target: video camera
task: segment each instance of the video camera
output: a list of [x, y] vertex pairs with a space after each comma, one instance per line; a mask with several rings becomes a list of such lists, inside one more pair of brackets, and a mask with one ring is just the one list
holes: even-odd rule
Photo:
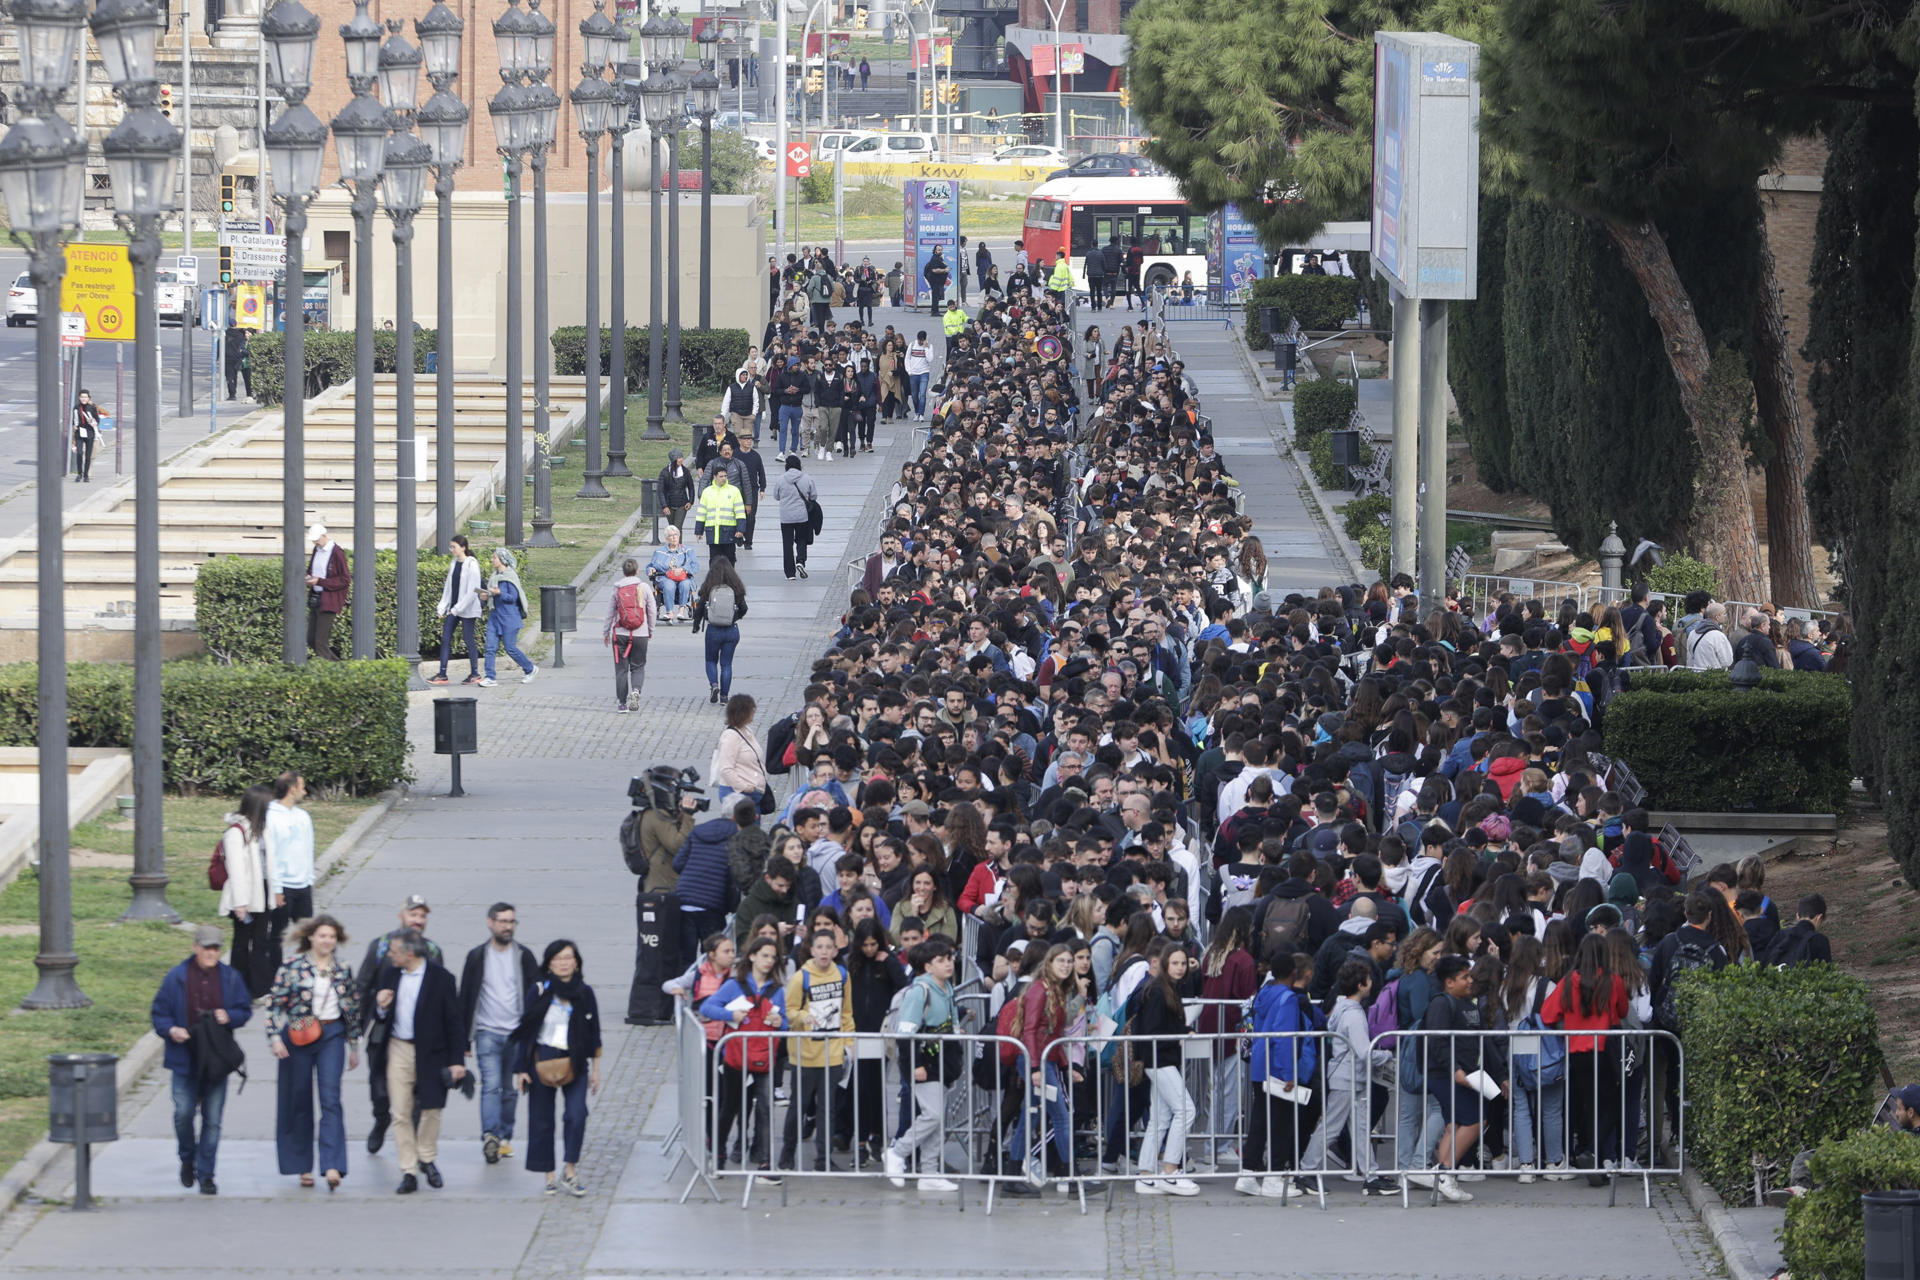
[[657, 808], [670, 813], [679, 811], [683, 794], [702, 796], [693, 808], [694, 813], [709, 810], [710, 802], [701, 786], [698, 771], [691, 767], [676, 769], [671, 766], [657, 765], [630, 779], [628, 795], [635, 809]]

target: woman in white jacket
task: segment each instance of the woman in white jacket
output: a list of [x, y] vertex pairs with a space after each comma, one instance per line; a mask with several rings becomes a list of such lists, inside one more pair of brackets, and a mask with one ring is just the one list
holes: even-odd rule
[[256, 1000], [269, 992], [281, 960], [270, 945], [269, 921], [271, 896], [264, 839], [268, 806], [274, 796], [270, 787], [256, 783], [244, 792], [237, 813], [228, 813], [220, 847], [227, 878], [220, 894], [218, 910], [233, 920], [234, 930], [230, 961], [245, 981], [250, 995]]

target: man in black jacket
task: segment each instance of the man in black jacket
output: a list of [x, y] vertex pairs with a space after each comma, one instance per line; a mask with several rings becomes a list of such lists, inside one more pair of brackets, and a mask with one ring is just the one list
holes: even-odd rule
[[487, 910], [489, 939], [467, 953], [459, 986], [460, 1011], [467, 1050], [474, 1056], [479, 1076], [483, 1153], [489, 1165], [510, 1154], [517, 1105], [507, 1044], [518, 1027], [528, 991], [538, 979], [539, 965], [528, 948], [516, 942], [517, 915], [513, 904], [498, 901]]
[[735, 458], [740, 470], [739, 484], [746, 509], [746, 517], [737, 541], [741, 547], [748, 550], [752, 549], [756, 515], [762, 498], [768, 487], [763, 457], [757, 453], [755, 436], [749, 434], [740, 438]]
[[373, 1016], [388, 1028], [386, 1084], [396, 1113], [394, 1123], [397, 1151], [403, 1175], [395, 1193], [408, 1195], [416, 1191], [420, 1174], [437, 1190], [444, 1182], [436, 1163], [441, 1116], [450, 1086], [464, 1078], [465, 1039], [458, 992], [452, 976], [439, 964], [429, 962], [429, 943], [417, 929], [404, 929], [391, 939], [386, 963], [381, 966]]
[[1295, 949], [1313, 953], [1339, 928], [1338, 915], [1331, 901], [1314, 889], [1311, 880], [1315, 870], [1315, 858], [1305, 851], [1295, 851], [1287, 863], [1288, 878], [1275, 887], [1271, 894], [1255, 905], [1256, 931], [1264, 948], [1272, 922], [1269, 918], [1278, 903], [1304, 902], [1304, 916], [1299, 921], [1293, 943]]
[[695, 473], [684, 464], [685, 452], [674, 448], [670, 453], [670, 463], [659, 472], [658, 485], [661, 505], [666, 512], [669, 525], [677, 528], [681, 526], [687, 511], [693, 504], [695, 497]]
[[[391, 1112], [387, 1078], [387, 1052], [389, 1025], [375, 1016], [375, 993], [387, 961], [392, 940], [407, 930], [424, 932], [430, 909], [424, 895], [414, 894], [407, 898], [399, 912], [399, 927], [379, 936], [370, 942], [356, 975], [356, 982], [360, 990], [369, 1074], [369, 1089], [373, 1120], [366, 1143], [369, 1154], [380, 1150], [391, 1121]], [[430, 963], [443, 964], [442, 954], [437, 944], [427, 941]]]

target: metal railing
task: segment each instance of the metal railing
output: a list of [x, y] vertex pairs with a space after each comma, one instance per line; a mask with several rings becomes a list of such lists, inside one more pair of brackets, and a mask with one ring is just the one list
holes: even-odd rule
[[1244, 316], [1244, 304], [1226, 301], [1218, 286], [1191, 287], [1174, 284], [1149, 286], [1144, 291], [1148, 313], [1154, 323], [1161, 325], [1179, 322], [1210, 321], [1229, 329]]

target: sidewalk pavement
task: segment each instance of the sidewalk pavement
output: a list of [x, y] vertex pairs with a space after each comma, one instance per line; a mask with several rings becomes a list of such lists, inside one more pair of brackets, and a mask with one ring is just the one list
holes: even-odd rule
[[[1272, 1274], [1275, 1231], [1285, 1231], [1288, 1269], [1313, 1276], [1486, 1278], [1596, 1275], [1651, 1280], [1715, 1274], [1718, 1260], [1675, 1190], [1657, 1186], [1649, 1212], [1626, 1185], [1617, 1210], [1581, 1182], [1520, 1188], [1488, 1180], [1470, 1209], [1360, 1199], [1339, 1182], [1327, 1212], [1290, 1209], [1216, 1190], [1176, 1206], [1118, 1189], [1109, 1216], [1058, 1197], [1000, 1205], [983, 1235], [976, 1190], [958, 1214], [952, 1197], [893, 1192], [882, 1180], [788, 1185], [789, 1205], [763, 1189], [747, 1212], [697, 1197], [683, 1207], [663, 1143], [678, 1120], [672, 1031], [623, 1025], [634, 948], [633, 885], [616, 843], [630, 776], [657, 762], [705, 768], [721, 723], [700, 666], [700, 640], [681, 626], [664, 630], [651, 646], [641, 712], [614, 714], [609, 664], [597, 641], [607, 590], [605, 578], [586, 594], [568, 665], [523, 685], [503, 666], [500, 686], [417, 693], [409, 718], [416, 786], [318, 889], [319, 905], [344, 920], [355, 960], [413, 892], [433, 905], [429, 931], [454, 963], [486, 937], [484, 910], [497, 899], [516, 905], [523, 942], [538, 951], [555, 936], [575, 939], [606, 1020], [602, 1092], [592, 1101], [581, 1172], [588, 1196], [545, 1198], [542, 1177], [527, 1172], [524, 1108], [511, 1160], [484, 1166], [476, 1107], [456, 1098], [446, 1113], [439, 1161], [447, 1186], [400, 1199], [393, 1141], [371, 1157], [365, 1064], [343, 1082], [351, 1167], [340, 1193], [304, 1189], [277, 1172], [274, 1152], [275, 1070], [257, 1025], [243, 1032], [253, 1086], [228, 1098], [215, 1199], [179, 1187], [165, 1073], [155, 1072], [123, 1107], [120, 1141], [96, 1149], [93, 1188], [103, 1207], [89, 1216], [26, 1206], [0, 1220], [0, 1275], [65, 1278], [192, 1274], [198, 1280], [325, 1276], [506, 1278], [796, 1276], [833, 1280], [911, 1274], [992, 1278], [1031, 1275], [1040, 1256], [1055, 1279], [1198, 1280]], [[806, 676], [845, 607], [846, 563], [873, 547], [887, 489], [921, 440], [904, 423], [880, 428], [876, 454], [810, 466], [827, 516], [806, 581], [783, 581], [776, 528], [740, 557], [749, 599], [734, 687], [760, 700], [760, 724], [795, 707]], [[1272, 437], [1276, 421], [1205, 337], [1179, 335], [1230, 445], [1221, 446], [1252, 498], [1287, 587], [1332, 580]], [[463, 760], [464, 799], [448, 799], [449, 762], [430, 753], [434, 697], [477, 696], [480, 752]], [[69, 1194], [71, 1161], [58, 1162], [36, 1189], [43, 1198]], [[1520, 1241], [1568, 1242], [1549, 1259]]]

